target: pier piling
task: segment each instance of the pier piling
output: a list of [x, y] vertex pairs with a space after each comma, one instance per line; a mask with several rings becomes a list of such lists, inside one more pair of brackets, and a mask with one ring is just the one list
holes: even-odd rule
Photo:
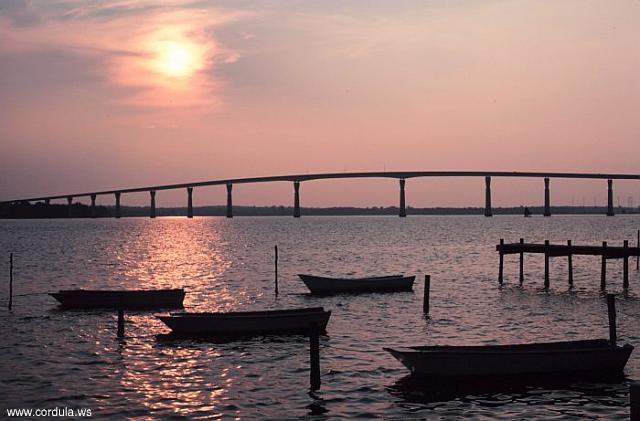
[[613, 202], [613, 181], [612, 179], [608, 179], [608, 191], [607, 212], [606, 216], [613, 216], [615, 215], [614, 211]]
[[425, 315], [429, 315], [430, 301], [430, 275], [425, 275], [424, 295], [423, 296], [423, 312]]
[[[524, 252], [521, 251], [519, 254], [519, 281], [520, 285], [522, 285], [524, 281]], [[524, 239], [520, 237], [520, 244], [524, 244]]]
[[319, 390], [321, 385], [320, 370], [319, 340], [320, 333], [318, 323], [312, 323], [310, 329], [310, 390], [313, 391]]
[[193, 187], [187, 187], [188, 202], [187, 205], [187, 217], [189, 218], [193, 218], [193, 204], [192, 199]]
[[279, 293], [278, 282], [278, 249], [277, 245], [274, 247], [275, 251], [275, 257], [274, 261], [275, 271], [275, 293], [276, 297]]
[[399, 217], [406, 217], [406, 210], [405, 189], [405, 179], [400, 179], [399, 181], [400, 189], [399, 210]]
[[640, 421], [640, 382], [632, 381], [629, 386], [630, 404], [630, 421]]
[[90, 197], [91, 201], [90, 212], [90, 217], [92, 218], [96, 218], [96, 194], [91, 194]]
[[293, 217], [295, 218], [299, 218], [301, 214], [300, 211], [300, 192], [299, 194], [300, 186], [300, 182], [295, 180], [294, 185], [294, 204]]
[[120, 192], [116, 192], [115, 195], [115, 218], [119, 218], [121, 217], [120, 208], [120, 200], [121, 194]]
[[544, 191], [544, 212], [543, 216], [547, 217], [551, 216], [550, 207], [550, 180], [547, 176], [544, 179], [545, 190]]
[[155, 200], [156, 192], [155, 190], [151, 190], [149, 191], [150, 195], [150, 218], [155, 218], [156, 216], [156, 204]]
[[67, 199], [67, 208], [68, 208], [67, 212], [67, 216], [68, 218], [72, 218], [73, 214], [73, 198], [72, 196], [68, 196]]
[[491, 192], [491, 177], [486, 175], [485, 180], [485, 209], [484, 216], [487, 217], [492, 217], [492, 213]]
[[[623, 288], [627, 289], [629, 286], [629, 257], [627, 253], [623, 258]], [[629, 245], [629, 241], [624, 239], [623, 247], [628, 250]]]
[[233, 216], [232, 195], [232, 190], [233, 186], [230, 182], [226, 184], [227, 192], [227, 198], [226, 217], [228, 218], [232, 218]]
[[503, 283], [503, 279], [504, 259], [504, 253], [503, 249], [504, 243], [504, 239], [500, 238], [499, 262], [499, 271], [498, 280], [500, 285], [504, 284]]
[[[570, 287], [573, 286], [573, 266], [572, 255], [570, 252], [567, 257], [568, 261], [568, 282]], [[567, 243], [568, 248], [570, 249], [572, 245], [572, 240], [568, 240]]]
[[544, 262], [544, 288], [548, 290], [550, 283], [550, 278], [549, 274], [550, 270], [550, 261], [549, 244], [549, 240], [545, 240]]
[[11, 310], [12, 308], [12, 294], [13, 274], [13, 253], [10, 253], [9, 278], [9, 294], [8, 309]]
[[603, 250], [601, 268], [601, 290], [605, 290], [606, 288], [606, 264], [607, 242], [605, 241], [604, 240], [602, 244]]
[[[637, 255], [636, 256], [636, 269], [639, 270], [640, 270], [640, 251], [639, 251]], [[640, 250], [640, 233], [640, 229], [638, 230], [637, 231], [637, 248]]]
[[607, 304], [608, 318], [609, 328], [610, 344], [615, 347], [617, 343], [616, 318], [615, 297], [614, 294], [606, 294]]

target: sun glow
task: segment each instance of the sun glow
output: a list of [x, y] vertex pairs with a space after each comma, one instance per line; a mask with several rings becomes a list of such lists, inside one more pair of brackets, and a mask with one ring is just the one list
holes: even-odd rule
[[156, 44], [154, 51], [155, 55], [152, 66], [156, 71], [166, 76], [172, 77], [183, 78], [191, 76], [203, 67], [203, 55], [197, 45], [187, 41], [164, 41]]

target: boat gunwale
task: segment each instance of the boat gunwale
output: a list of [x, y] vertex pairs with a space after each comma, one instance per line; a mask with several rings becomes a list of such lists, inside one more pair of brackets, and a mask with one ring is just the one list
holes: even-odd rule
[[611, 345], [609, 341], [605, 339], [593, 339], [591, 340], [565, 341], [541, 343], [514, 344], [498, 345], [448, 346], [426, 346], [404, 347], [384, 347], [383, 349], [395, 356], [395, 354], [402, 355], [412, 354], [413, 355], [470, 355], [479, 355], [534, 354], [565, 353], [604, 351], [633, 350], [634, 348], [631, 344], [615, 345]]
[[89, 294], [124, 294], [147, 293], [151, 294], [156, 293], [176, 293], [185, 292], [184, 288], [172, 288], [170, 289], [149, 289], [127, 290], [90, 290], [82, 289], [64, 290], [60, 290], [56, 292], [49, 293], [49, 295], [66, 295]]
[[243, 311], [233, 312], [172, 312], [167, 315], [156, 315], [159, 317], [171, 318], [173, 317], [177, 318], [181, 317], [188, 318], [206, 317], [213, 318], [246, 318], [260, 316], [265, 316], [270, 318], [277, 317], [287, 317], [303, 315], [312, 315], [331, 314], [331, 310], [326, 310], [322, 307], [312, 307], [310, 308], [275, 310]]
[[400, 280], [409, 279], [413, 278], [415, 280], [415, 275], [406, 276], [403, 274], [382, 276], [372, 277], [348, 278], [338, 278], [305, 274], [297, 274], [304, 282], [306, 277], [307, 280], [337, 281], [341, 282], [344, 281], [352, 281], [361, 282], [383, 280]]

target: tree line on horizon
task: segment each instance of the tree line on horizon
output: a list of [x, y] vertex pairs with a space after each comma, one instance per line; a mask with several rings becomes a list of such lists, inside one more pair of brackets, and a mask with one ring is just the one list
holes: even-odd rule
[[[20, 202], [12, 204], [0, 204], [0, 218], [7, 219], [68, 218], [69, 214], [68, 206], [64, 204], [47, 204], [40, 202], [32, 204], [28, 202]], [[301, 214], [309, 216], [388, 215], [398, 215], [398, 207], [393, 206], [383, 207], [364, 207], [341, 206], [337, 207], [301, 207]], [[485, 207], [436, 207], [420, 208], [407, 206], [407, 215], [483, 215]], [[293, 212], [293, 206], [233, 206], [233, 216], [291, 216]], [[555, 206], [551, 208], [553, 214], [606, 214], [606, 208], [597, 206]], [[210, 206], [193, 207], [194, 216], [226, 216], [226, 205], [214, 205]], [[146, 206], [121, 206], [119, 214], [123, 217], [148, 217], [150, 208]], [[82, 203], [73, 203], [71, 211], [71, 218], [91, 218], [91, 207]], [[186, 207], [157, 207], [156, 216], [185, 216], [187, 212]], [[524, 205], [515, 207], [496, 207], [492, 209], [494, 215], [524, 215]], [[95, 213], [97, 218], [115, 217], [115, 206], [96, 206]], [[617, 207], [617, 213], [640, 213], [640, 208], [633, 208]], [[533, 215], [543, 215], [543, 206], [531, 206], [527, 207]]]

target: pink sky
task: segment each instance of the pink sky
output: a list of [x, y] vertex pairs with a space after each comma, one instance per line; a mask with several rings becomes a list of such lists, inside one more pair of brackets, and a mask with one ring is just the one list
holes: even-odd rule
[[[453, 1], [201, 2], [116, 0], [108, 2], [4, 0], [0, 5], [0, 201], [31, 196], [227, 178], [296, 173], [397, 170], [470, 170], [640, 173], [640, 77], [640, 2]], [[398, 189], [396, 180], [340, 180], [303, 183], [302, 206], [397, 205]], [[407, 181], [407, 203], [412, 206], [483, 205], [484, 180], [478, 179], [422, 179]], [[605, 204], [606, 181], [552, 180], [552, 203]], [[494, 206], [542, 203], [542, 180], [493, 179]], [[235, 204], [291, 204], [292, 190], [290, 183], [235, 186]], [[640, 202], [640, 182], [615, 182], [615, 199], [626, 205], [629, 196]], [[194, 191], [195, 205], [224, 203], [224, 188], [205, 188]], [[159, 192], [158, 205], [184, 205], [185, 191]], [[148, 194], [124, 196], [122, 204], [147, 204]]]

